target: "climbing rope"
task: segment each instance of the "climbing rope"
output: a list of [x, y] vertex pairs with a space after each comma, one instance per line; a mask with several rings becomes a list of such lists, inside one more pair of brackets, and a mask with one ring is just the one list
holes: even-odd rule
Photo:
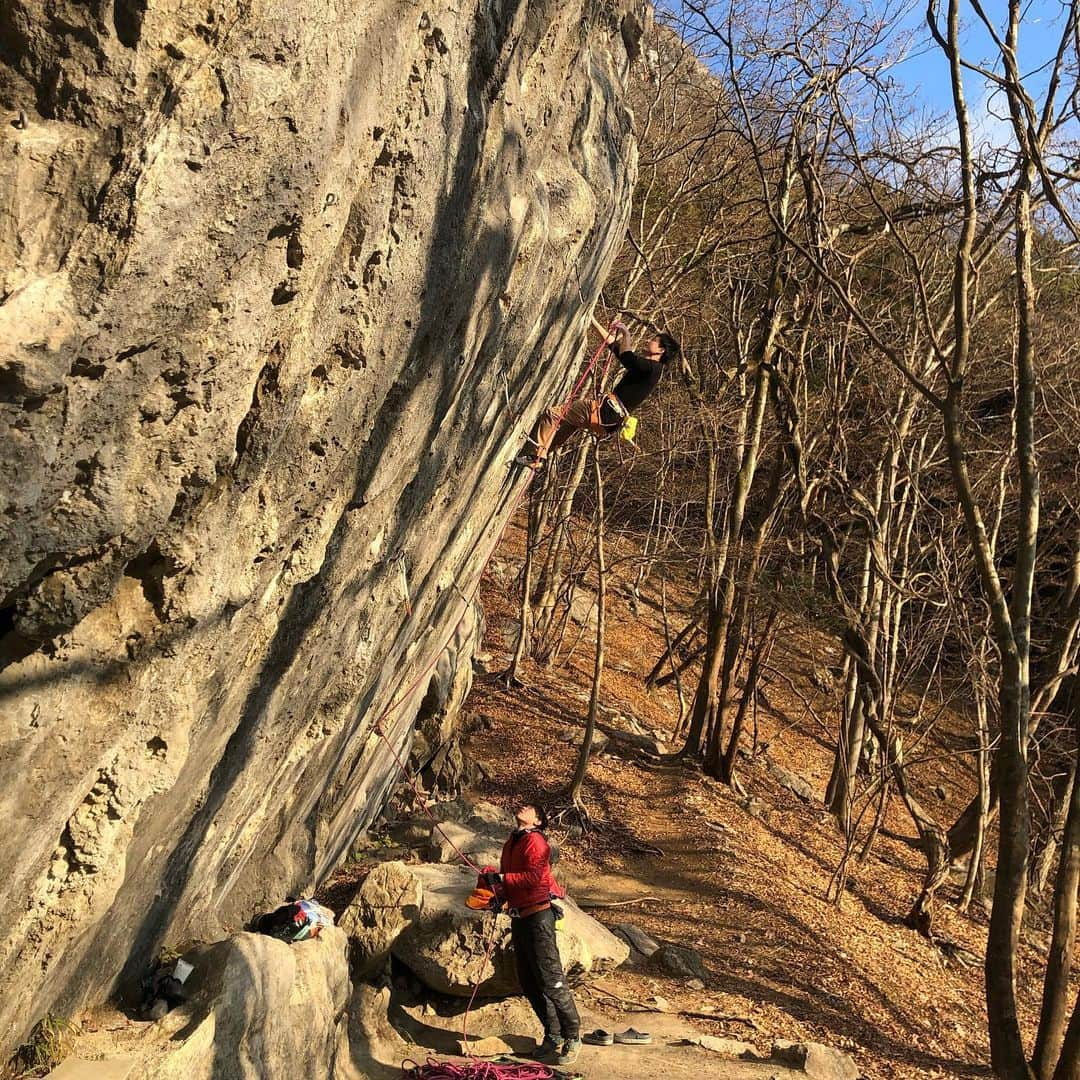
[[[412, 790], [421, 808], [432, 820], [439, 832], [464, 863], [479, 875], [482, 871], [454, 842], [436, 818], [417, 783], [408, 770], [386, 733], [384, 723], [415, 691], [434, 668], [446, 647], [458, 631], [478, 590], [483, 573], [517, 510], [523, 496], [529, 489], [535, 474], [531, 474], [527, 482], [519, 491], [503, 524], [483, 561], [476, 585], [468, 597], [455, 584], [455, 588], [463, 602], [463, 610], [443, 645], [433, 655], [432, 659], [400, 694], [388, 704], [373, 724], [373, 730], [383, 740]], [[606, 336], [594, 353], [573, 388], [559, 416], [560, 425], [580, 389], [595, 367], [607, 344]], [[606, 378], [610, 359], [602, 377]], [[404, 564], [402, 560], [402, 574], [404, 578]]]
[[[408, 1059], [402, 1062], [402, 1077], [411, 1080], [552, 1080], [555, 1074], [545, 1065], [539, 1063], [505, 1062], [498, 1063], [479, 1059], [472, 1055], [467, 1032], [469, 1018], [482, 978], [497, 941], [497, 921], [493, 921], [480, 976], [474, 984], [463, 1018], [462, 1034], [463, 1048], [471, 1060], [460, 1064], [429, 1057], [424, 1064]], [[384, 723], [416, 690], [427, 675], [433, 670], [446, 647], [458, 631], [478, 590], [483, 573], [517, 510], [523, 496], [532, 484], [534, 472], [517, 494], [504, 522], [482, 563], [476, 585], [468, 597], [455, 586], [464, 603], [463, 611], [441, 648], [435, 652], [433, 658], [402, 692], [389, 703], [373, 724], [373, 731], [383, 740], [421, 808], [464, 864], [479, 875], [483, 872], [458, 846], [443, 828], [436, 817], [416, 780], [411, 774], [385, 731]], [[560, 425], [578, 393], [597, 363], [607, 344], [605, 336], [574, 386], [558, 418]], [[407, 580], [403, 560], [401, 568], [408, 598]], [[601, 378], [601, 383], [606, 379], [610, 361]]]
[[499, 1063], [475, 1059], [461, 1064], [429, 1058], [426, 1063], [420, 1064], [408, 1059], [402, 1063], [402, 1077], [411, 1080], [551, 1080], [555, 1075], [552, 1070], [543, 1064], [526, 1062]]
[[[460, 627], [470, 604], [474, 601], [483, 573], [515, 514], [525, 493], [530, 487], [535, 473], [532, 473], [517, 494], [502, 527], [495, 538], [482, 563], [480, 573], [471, 594], [467, 596], [455, 585], [455, 589], [461, 597], [464, 605], [462, 613], [440, 649], [435, 652], [431, 661], [409, 685], [384, 709], [375, 722], [373, 729], [387, 744], [404, 775], [408, 778], [408, 773], [382, 728], [384, 721], [413, 694], [423, 680], [436, 665], [443, 652]], [[560, 425], [581, 387], [595, 367], [607, 344], [606, 338], [593, 354], [574, 386], [558, 417]], [[415, 784], [409, 781], [426, 812], [432, 816]], [[459, 851], [463, 861], [473, 869], [478, 868]]]

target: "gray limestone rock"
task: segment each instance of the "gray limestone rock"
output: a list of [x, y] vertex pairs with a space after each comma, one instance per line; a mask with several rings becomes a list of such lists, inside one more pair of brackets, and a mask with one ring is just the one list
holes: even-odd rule
[[766, 758], [769, 771], [781, 786], [793, 793], [804, 802], [813, 802], [815, 797], [813, 790], [809, 783], [802, 777], [786, 769], [767, 755]]
[[858, 1080], [859, 1072], [857, 1067], [849, 1056], [831, 1047], [816, 1043], [799, 1043], [782, 1040], [775, 1040], [772, 1047], [771, 1058], [779, 1063], [799, 1069], [812, 1080]]
[[744, 1057], [753, 1057], [756, 1053], [755, 1047], [751, 1044], [744, 1041], [729, 1038], [706, 1035], [701, 1035], [693, 1038], [691, 1042], [713, 1052], [729, 1057], [737, 1058]]
[[631, 947], [636, 952], [647, 958], [653, 956], [661, 946], [639, 927], [629, 923], [620, 923], [613, 928], [613, 932], [623, 938]]
[[[591, 753], [596, 754], [601, 754], [608, 750], [610, 743], [610, 737], [602, 730], [594, 728]], [[583, 736], [580, 730], [575, 729], [566, 732], [559, 736], [559, 741], [578, 747], [583, 743]]]
[[672, 975], [696, 978], [707, 983], [708, 973], [701, 956], [695, 949], [665, 942], [650, 956], [654, 966]]
[[580, 360], [587, 316], [623, 238], [637, 160], [623, 89], [629, 63], [623, 17], [645, 6], [632, 0], [447, 4], [150, 0], [110, 4], [9, 0], [0, 16], [0, 85], [10, 121], [0, 129], [0, 400], [0, 635], [2, 900], [12, 916], [0, 937], [0, 1050], [12, 1047], [47, 1010], [70, 1015], [119, 982], [130, 986], [161, 943], [222, 934], [279, 896], [322, 881], [379, 810], [398, 768], [374, 725], [407, 757], [418, 713], [430, 748], [452, 727], [477, 631], [467, 599], [514, 503], [521, 477], [507, 469], [527, 424], [566, 388]]
[[[463, 867], [422, 864], [408, 868], [424, 886], [419, 916], [396, 938], [391, 951], [431, 989], [457, 997], [468, 997], [479, 980], [479, 997], [496, 997], [520, 993], [510, 941], [510, 917], [475, 911], [465, 906], [465, 899], [475, 884], [475, 874]], [[569, 900], [560, 901], [566, 915], [559, 937], [560, 953], [568, 980], [575, 984], [605, 975], [627, 959], [629, 947]], [[496, 935], [496, 944], [489, 961], [484, 959], [492, 933]]]
[[405, 927], [418, 918], [422, 899], [422, 888], [417, 878], [403, 862], [394, 861], [377, 865], [369, 874], [354, 899], [337, 920], [337, 924], [349, 939], [349, 954], [352, 973], [358, 979], [369, 978], [381, 969], [389, 956], [393, 943]]
[[604, 732], [609, 738], [608, 748], [614, 751], [630, 749], [643, 751], [654, 756], [662, 756], [668, 753], [669, 749], [665, 741], [653, 735], [647, 734], [641, 734], [610, 728], [604, 728]]

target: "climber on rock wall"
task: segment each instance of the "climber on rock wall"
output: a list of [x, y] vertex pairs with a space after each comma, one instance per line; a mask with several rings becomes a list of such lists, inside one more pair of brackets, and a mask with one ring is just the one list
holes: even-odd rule
[[542, 414], [533, 437], [535, 453], [523, 452], [516, 459], [517, 463], [534, 470], [541, 468], [548, 454], [557, 450], [578, 430], [587, 430], [600, 438], [618, 432], [631, 414], [657, 386], [666, 365], [678, 359], [681, 345], [670, 334], [662, 333], [650, 338], [641, 353], [632, 350], [628, 330], [622, 322], [614, 322], [610, 331], [603, 330], [610, 348], [625, 370], [623, 375], [612, 391], [601, 398], [581, 397], [562, 410], [550, 407]]

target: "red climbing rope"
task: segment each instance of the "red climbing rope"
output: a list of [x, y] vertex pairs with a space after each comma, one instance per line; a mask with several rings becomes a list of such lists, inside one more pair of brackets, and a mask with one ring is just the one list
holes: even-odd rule
[[[561, 422], [570, 406], [576, 397], [578, 392], [592, 370], [595, 366], [600, 356], [608, 344], [606, 334], [604, 339], [593, 355], [581, 376], [575, 385], [559, 418]], [[609, 333], [611, 333], [611, 328], [609, 327]]]
[[[463, 1018], [463, 1047], [471, 1060], [461, 1064], [430, 1058], [423, 1064], [407, 1059], [402, 1062], [402, 1077], [412, 1080], [552, 1080], [554, 1075], [551, 1069], [541, 1063], [497, 1063], [481, 1060], [472, 1056], [467, 1031], [468, 1021], [485, 969], [495, 947], [497, 925], [494, 919], [480, 976], [474, 985]], [[447, 639], [428, 664], [403, 692], [391, 701], [375, 721], [373, 729], [386, 745], [422, 809], [432, 820], [436, 828], [463, 862], [479, 875], [483, 871], [454, 842], [436, 818], [414, 777], [410, 773], [384, 729], [384, 721], [417, 690], [422, 681], [434, 668], [449, 642], [457, 632], [474, 598], [484, 571], [503, 536], [535, 474], [533, 473], [519, 491], [503, 524], [483, 561], [476, 585], [469, 597], [459, 592], [466, 605]], [[559, 416], [560, 424], [607, 345], [606, 336], [576, 382]], [[601, 380], [606, 379], [606, 367]]]
[[411, 1080], [552, 1080], [554, 1074], [551, 1069], [542, 1064], [529, 1062], [497, 1063], [475, 1059], [465, 1063], [456, 1063], [429, 1058], [426, 1063], [420, 1064], [408, 1059], [402, 1063], [402, 1077]]
[[[442, 647], [435, 652], [432, 659], [400, 694], [391, 701], [375, 721], [373, 729], [387, 745], [401, 772], [412, 789], [421, 808], [432, 820], [439, 832], [466, 865], [480, 875], [481, 870], [452, 840], [435, 817], [419, 787], [401, 759], [384, 729], [384, 721], [411, 696], [437, 664], [446, 646], [457, 632], [474, 598], [484, 571], [502, 538], [535, 474], [531, 474], [527, 482], [519, 491], [501, 529], [497, 535], [482, 563], [480, 574], [471, 595], [467, 597], [461, 594], [466, 605]], [[607, 344], [607, 335], [592, 356], [573, 388], [559, 416], [560, 425], [581, 387], [595, 367]], [[607, 371], [606, 367], [602, 378], [606, 378]]]
[[431, 819], [439, 832], [464, 863], [479, 875], [483, 872], [453, 841], [436, 818], [414, 778], [410, 774], [405, 764], [382, 728], [381, 716], [374, 729], [379, 736], [383, 739], [395, 760], [403, 776], [412, 789], [421, 808]]
[[[403, 764], [387, 738], [383, 729], [383, 722], [402, 704], [407, 700], [436, 665], [446, 646], [456, 633], [479, 587], [480, 579], [515, 513], [525, 492], [529, 489], [535, 473], [532, 473], [517, 494], [502, 527], [494, 540], [481, 565], [480, 574], [470, 596], [461, 595], [465, 603], [465, 607], [442, 647], [435, 652], [431, 661], [407, 687], [383, 711], [375, 722], [374, 729], [387, 743], [404, 774], [408, 776]], [[561, 423], [581, 387], [592, 371], [607, 344], [606, 336], [576, 382], [558, 418]], [[414, 783], [413, 787], [426, 811], [430, 814]], [[462, 854], [463, 860], [475, 870], [476, 866]]]

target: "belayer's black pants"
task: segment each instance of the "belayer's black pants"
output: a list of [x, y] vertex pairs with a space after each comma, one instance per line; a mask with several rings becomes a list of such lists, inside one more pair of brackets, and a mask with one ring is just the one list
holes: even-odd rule
[[571, 993], [566, 983], [558, 948], [555, 926], [555, 912], [550, 908], [526, 917], [512, 918], [511, 929], [517, 971], [522, 990], [542, 1024], [546, 1036], [555, 1041], [580, 1037], [580, 1019]]

